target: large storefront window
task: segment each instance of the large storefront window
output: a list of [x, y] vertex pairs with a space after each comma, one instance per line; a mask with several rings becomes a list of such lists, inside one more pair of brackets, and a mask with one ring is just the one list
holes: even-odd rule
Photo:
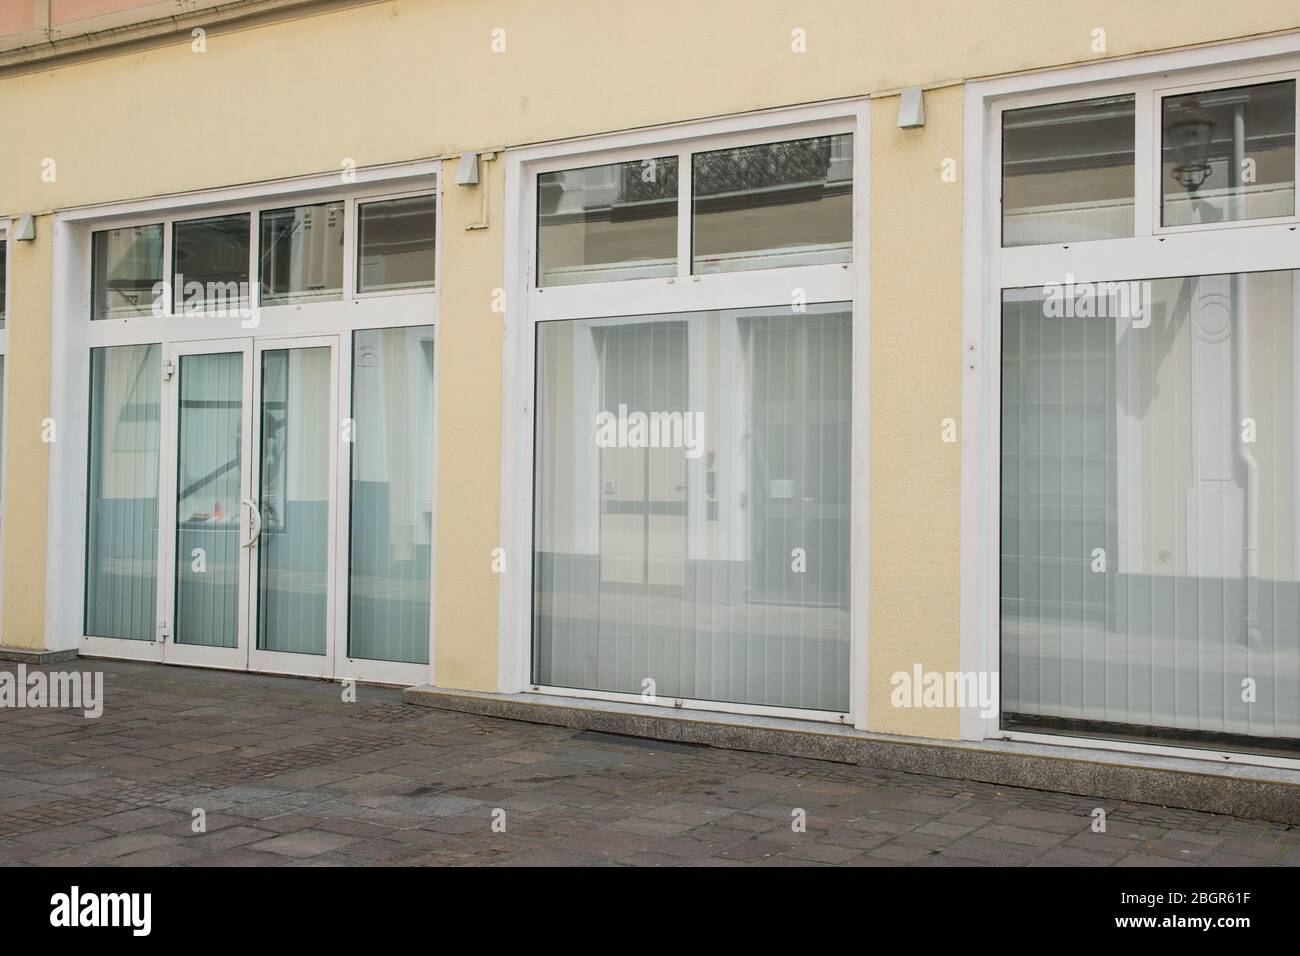
[[534, 681], [539, 684], [642, 694], [652, 680], [655, 695], [842, 712], [848, 710], [851, 393], [851, 309], [829, 304], [796, 316], [783, 308], [544, 323], [538, 330], [534, 583]]
[[864, 400], [853, 367], [862, 345], [855, 335], [855, 143], [865, 128], [865, 114], [854, 110], [798, 120], [632, 147], [622, 144], [572, 154], [540, 147], [535, 174], [524, 164], [535, 228], [527, 231], [523, 259], [537, 266], [527, 283], [528, 342], [531, 486], [516, 493], [529, 503], [529, 587], [515, 592], [526, 603], [527, 685], [551, 693], [619, 697], [646, 702], [858, 720], [851, 687], [854, 653], [852, 562], [857, 487], [866, 474], [855, 448], [855, 400]]
[[1064, 295], [1035, 289], [1004, 292], [1002, 351], [1002, 616], [1003, 724], [1012, 729], [1064, 729], [1195, 742], [1240, 741], [1252, 747], [1295, 749], [1300, 743], [1300, 474], [1296, 469], [1300, 415], [1295, 369], [1300, 339], [1296, 273], [1288, 271], [1095, 284]]
[[1295, 72], [1258, 78], [1229, 71], [1191, 87], [1168, 74], [1108, 85], [1100, 96], [1054, 104], [1009, 102], [1001, 111], [1002, 241], [993, 253], [1001, 331], [1000, 496], [1000, 729], [1294, 756], [1300, 749], [1300, 266], [1300, 257], [1286, 255], [1296, 225]]

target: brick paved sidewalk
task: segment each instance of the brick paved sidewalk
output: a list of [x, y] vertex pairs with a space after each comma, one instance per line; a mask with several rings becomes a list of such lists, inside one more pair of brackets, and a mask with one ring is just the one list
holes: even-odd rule
[[[105, 709], [97, 721], [59, 710], [0, 710], [0, 863], [11, 865], [312, 865], [569, 864], [765, 865], [1300, 865], [1300, 829], [1201, 813], [865, 769], [836, 764], [633, 739], [404, 706], [396, 691], [358, 688], [358, 703], [344, 704], [337, 684], [83, 659], [70, 667], [105, 671]], [[1092, 810], [1107, 809], [1107, 833], [1091, 833]], [[193, 809], [205, 810], [207, 833], [191, 833]], [[807, 832], [791, 832], [792, 811], [806, 811]], [[505, 810], [505, 833], [491, 829], [496, 809]]]

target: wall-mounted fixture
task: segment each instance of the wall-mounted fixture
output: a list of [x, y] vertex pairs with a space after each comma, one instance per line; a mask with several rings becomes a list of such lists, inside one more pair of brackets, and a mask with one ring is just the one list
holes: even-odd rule
[[479, 174], [479, 152], [466, 152], [461, 154], [456, 177], [456, 184], [463, 186], [478, 185], [480, 181]]
[[11, 230], [11, 238], [17, 241], [31, 241], [35, 239], [35, 234], [34, 217], [30, 214], [25, 214], [14, 220]]
[[898, 128], [919, 128], [925, 126], [924, 100], [922, 88], [918, 86], [904, 89], [901, 93], [897, 123]]

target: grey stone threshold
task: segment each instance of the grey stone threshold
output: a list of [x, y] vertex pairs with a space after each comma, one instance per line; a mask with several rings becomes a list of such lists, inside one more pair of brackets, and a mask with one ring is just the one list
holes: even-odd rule
[[1300, 771], [1243, 764], [1219, 764], [1215, 761], [1000, 740], [947, 741], [891, 736], [794, 720], [693, 711], [664, 712], [663, 708], [614, 702], [570, 700], [535, 694], [512, 695], [446, 690], [424, 685], [405, 689], [403, 699], [410, 704], [479, 715], [713, 747], [832, 761], [894, 771], [1095, 797], [1100, 800], [1140, 803], [1300, 825]]
[[76, 648], [60, 650], [37, 649], [13, 647], [0, 645], [0, 661], [4, 661], [37, 665], [48, 664], [69, 661], [77, 658], [78, 652]]

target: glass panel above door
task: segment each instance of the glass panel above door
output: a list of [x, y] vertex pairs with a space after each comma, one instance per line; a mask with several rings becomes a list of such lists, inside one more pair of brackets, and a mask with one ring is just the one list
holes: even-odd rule
[[204, 314], [238, 317], [250, 304], [249, 276], [251, 231], [250, 214], [239, 214], [173, 223], [173, 290], [175, 314]]
[[92, 320], [101, 320], [143, 316], [167, 311], [167, 302], [158, 298], [163, 288], [163, 226], [158, 224], [104, 230], [92, 234]]
[[435, 277], [436, 196], [425, 195], [397, 199], [359, 203], [357, 208], [358, 226], [357, 287], [359, 293], [433, 287]]
[[230, 648], [239, 647], [241, 488], [243, 410], [243, 354], [237, 353], [181, 354], [179, 368], [179, 407], [177, 429], [176, 575], [174, 639], [175, 643]]
[[340, 298], [342, 294], [344, 251], [344, 202], [335, 202], [265, 211], [260, 217], [260, 269], [261, 305], [271, 306]]
[[330, 406], [333, 369], [331, 349], [325, 346], [264, 351], [261, 366], [260, 484], [256, 494], [262, 521], [257, 539], [258, 563], [258, 650], [325, 655], [326, 651], [329, 581], [331, 488], [335, 479], [329, 465], [333, 433]]

